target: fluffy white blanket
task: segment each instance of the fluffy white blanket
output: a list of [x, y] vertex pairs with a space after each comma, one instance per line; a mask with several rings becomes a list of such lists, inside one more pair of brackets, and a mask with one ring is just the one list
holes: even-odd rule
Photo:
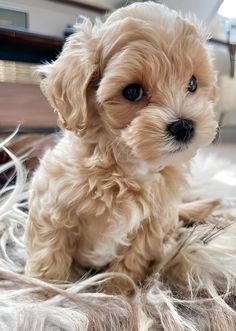
[[[7, 150], [7, 141], [0, 144], [13, 160], [0, 166], [0, 173], [11, 167], [15, 167], [16, 173], [16, 180], [14, 184], [9, 183], [0, 190], [0, 331], [52, 331], [56, 330], [75, 331], [99, 330], [104, 331], [138, 330], [143, 331], [151, 330], [182, 331], [187, 330], [196, 331], [231, 331], [236, 330], [236, 211], [236, 200], [229, 198], [229, 190], [227, 180], [223, 183], [218, 180], [223, 171], [227, 170], [235, 181], [236, 171], [233, 165], [227, 162], [210, 157], [201, 159], [193, 166], [195, 177], [193, 195], [212, 196], [228, 196], [224, 202], [224, 206], [203, 224], [186, 228], [180, 224], [178, 231], [179, 239], [177, 244], [173, 245], [170, 255], [163, 261], [162, 266], [148, 279], [142, 288], [136, 288], [136, 295], [130, 299], [120, 296], [111, 296], [96, 292], [97, 285], [113, 275], [99, 274], [94, 276], [86, 275], [80, 282], [73, 284], [51, 284], [24, 276], [24, 270], [25, 258], [23, 240], [25, 221], [27, 217], [27, 174], [20, 159]], [[199, 193], [196, 189], [196, 182], [205, 189]]]

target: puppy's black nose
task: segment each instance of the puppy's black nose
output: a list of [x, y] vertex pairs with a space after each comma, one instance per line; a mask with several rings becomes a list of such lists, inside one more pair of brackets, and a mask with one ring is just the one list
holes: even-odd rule
[[168, 129], [169, 132], [177, 141], [182, 142], [189, 142], [193, 136], [194, 134], [195, 129], [193, 121], [188, 119], [181, 119], [179, 120], [174, 122], [169, 125], [167, 129]]

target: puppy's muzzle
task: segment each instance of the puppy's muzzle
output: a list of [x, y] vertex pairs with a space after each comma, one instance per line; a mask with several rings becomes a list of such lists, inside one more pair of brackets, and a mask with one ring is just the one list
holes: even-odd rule
[[168, 131], [171, 136], [175, 138], [176, 141], [186, 143], [190, 141], [194, 135], [195, 130], [195, 126], [192, 120], [188, 119], [180, 119], [170, 124], [167, 128]]

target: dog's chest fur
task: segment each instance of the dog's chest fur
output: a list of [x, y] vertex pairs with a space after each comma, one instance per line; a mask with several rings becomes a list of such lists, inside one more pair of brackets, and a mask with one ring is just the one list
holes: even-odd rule
[[[81, 221], [82, 227], [82, 234], [81, 239], [78, 243], [78, 248], [76, 252], [77, 260], [82, 264], [87, 266], [92, 265], [98, 267], [103, 266], [113, 260], [119, 253], [120, 249], [124, 246], [129, 244], [128, 235], [136, 230], [140, 226], [141, 222], [147, 222], [151, 219], [157, 219], [160, 214], [159, 207], [154, 190], [159, 179], [155, 178], [154, 182], [142, 188], [133, 187], [127, 183], [122, 183], [122, 180], [114, 179], [114, 175], [111, 174], [104, 187], [100, 187], [99, 192], [94, 193], [94, 197], [91, 196], [90, 205], [89, 209], [95, 213], [88, 210]], [[78, 202], [78, 209], [80, 209], [80, 205]], [[95, 210], [97, 207], [97, 213]]]
[[[78, 264], [87, 267], [103, 267], [118, 255], [121, 248], [129, 244], [128, 235], [137, 230], [141, 223], [151, 221], [160, 222], [163, 236], [176, 226], [176, 214], [175, 187], [171, 187], [166, 178], [166, 174], [156, 174], [138, 181], [124, 175], [116, 165], [106, 169], [101, 166], [91, 166], [90, 161], [79, 158], [75, 161], [71, 147], [60, 149], [60, 143], [55, 149], [46, 154], [39, 168], [34, 177], [33, 187], [34, 197], [31, 202], [35, 204], [34, 213], [39, 213], [33, 218], [48, 221], [54, 222], [54, 227], [63, 228], [68, 232], [68, 241], [71, 247], [71, 254]], [[173, 185], [173, 180], [169, 182]]]

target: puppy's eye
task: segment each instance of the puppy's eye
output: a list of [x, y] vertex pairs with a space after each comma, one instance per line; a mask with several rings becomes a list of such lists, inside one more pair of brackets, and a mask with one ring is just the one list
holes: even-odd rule
[[187, 90], [192, 93], [196, 91], [197, 89], [197, 80], [195, 76], [193, 74], [188, 83]]
[[144, 93], [142, 87], [138, 84], [131, 84], [124, 88], [123, 92], [123, 96], [128, 100], [134, 102], [136, 102], [142, 99]]

